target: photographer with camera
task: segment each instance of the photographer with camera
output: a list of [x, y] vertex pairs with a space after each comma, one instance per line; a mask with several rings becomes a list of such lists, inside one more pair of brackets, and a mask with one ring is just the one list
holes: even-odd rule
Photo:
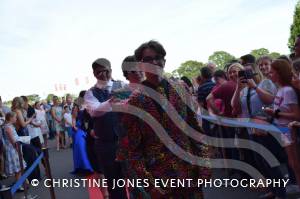
[[256, 64], [248, 64], [244, 67], [245, 70], [240, 71], [238, 75], [239, 76], [237, 80], [236, 89], [231, 103], [233, 108], [233, 114], [245, 118], [252, 118], [258, 116], [263, 116], [262, 106], [267, 106], [272, 104], [274, 100], [274, 97], [277, 91], [276, 87], [272, 81], [268, 79], [263, 79], [263, 76]]
[[[272, 106], [277, 90], [276, 86], [274, 84], [271, 80], [267, 79], [263, 79], [263, 76], [259, 69], [257, 65], [253, 64], [247, 64], [244, 71], [239, 71], [239, 79], [238, 77], [235, 93], [231, 104], [232, 104], [234, 113], [239, 115], [239, 117], [246, 118], [250, 118], [260, 120], [263, 122], [267, 122], [267, 115], [262, 109], [267, 106]], [[245, 130], [241, 129], [240, 136], [247, 136], [246, 138], [254, 141], [266, 147], [270, 151], [278, 158], [284, 151], [274, 137], [266, 132], [250, 129]], [[267, 178], [271, 178], [278, 179], [283, 177], [278, 167], [271, 168], [265, 160], [255, 151], [244, 151], [245, 161], [250, 164], [254, 166]], [[274, 196], [283, 197], [285, 193], [285, 190], [280, 188], [272, 188], [269, 193], [265, 194], [260, 198], [266, 198], [270, 196]]]

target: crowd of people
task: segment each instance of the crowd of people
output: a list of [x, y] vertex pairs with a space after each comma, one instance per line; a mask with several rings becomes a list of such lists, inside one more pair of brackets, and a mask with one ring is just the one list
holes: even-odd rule
[[[42, 101], [29, 102], [28, 98], [25, 96], [15, 97], [12, 101], [11, 107], [5, 106], [0, 96], [0, 135], [1, 139], [0, 146], [1, 146], [0, 155], [1, 164], [0, 168], [1, 178], [4, 179], [10, 176], [15, 176], [15, 182], [20, 178], [22, 169], [24, 171], [30, 167], [42, 151], [42, 148], [47, 146], [48, 139], [57, 138], [57, 151], [61, 148], [66, 148], [66, 144], [72, 146], [72, 136], [69, 127], [72, 122], [70, 109], [71, 111], [73, 104], [71, 95], [67, 95], [65, 102], [60, 103], [55, 95], [53, 98], [53, 103]], [[36, 167], [27, 180], [37, 179], [41, 179], [39, 167]], [[25, 187], [21, 187], [18, 191], [23, 191]], [[63, 115], [65, 119], [63, 121]]]
[[[29, 166], [40, 152], [42, 147], [47, 145], [47, 139], [56, 139], [56, 150], [69, 146], [73, 147], [74, 173], [99, 173], [98, 177], [108, 179], [108, 189], [103, 191], [105, 198], [122, 199], [128, 196], [124, 187], [113, 187], [113, 179], [149, 179], [150, 187], [128, 187], [130, 198], [203, 198], [202, 188], [196, 187], [154, 187], [154, 179], [206, 179], [211, 178], [210, 158], [218, 157], [242, 161], [254, 167], [267, 179], [290, 179], [290, 189], [299, 190], [300, 180], [299, 132], [300, 122], [300, 36], [297, 36], [294, 53], [289, 56], [281, 56], [275, 59], [265, 56], [256, 59], [252, 54], [245, 55], [237, 60], [232, 60], [224, 66], [223, 70], [218, 69], [214, 63], [209, 63], [199, 71], [199, 75], [192, 82], [188, 77], [175, 78], [166, 78], [163, 74], [166, 52], [163, 46], [155, 40], [144, 43], [135, 50], [133, 55], [124, 58], [121, 69], [128, 83], [112, 80], [112, 69], [109, 60], [100, 57], [91, 64], [97, 83], [87, 91], [82, 91], [74, 102], [69, 94], [61, 101], [55, 95], [51, 102], [36, 102], [31, 106], [25, 96], [13, 98], [11, 109], [0, 103], [1, 117], [2, 161], [5, 165], [1, 175], [15, 175], [16, 181], [20, 176], [21, 166], [17, 148], [22, 147], [25, 168]], [[254, 122], [272, 124], [283, 132], [277, 135], [261, 130], [220, 126], [200, 117], [204, 114], [230, 118], [249, 118]], [[239, 146], [238, 138], [255, 142], [267, 148], [280, 162], [281, 166], [271, 167], [255, 147], [251, 150]], [[210, 146], [200, 141], [206, 137], [230, 138], [233, 147], [223, 149]], [[286, 198], [287, 187], [272, 187], [260, 198]], [[248, 174], [228, 168], [229, 177], [238, 174], [244, 178], [253, 178]], [[192, 139], [190, 129], [196, 130], [198, 139]], [[194, 156], [204, 158], [202, 164], [195, 163]], [[282, 172], [282, 165], [286, 166], [288, 173]], [[29, 143], [24, 141], [29, 135]], [[195, 155], [186, 158], [187, 154]]]

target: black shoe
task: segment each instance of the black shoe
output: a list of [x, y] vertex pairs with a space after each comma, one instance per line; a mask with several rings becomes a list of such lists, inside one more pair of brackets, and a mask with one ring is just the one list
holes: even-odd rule
[[22, 186], [16, 191], [19, 192], [24, 192], [24, 187]]
[[265, 194], [259, 196], [259, 199], [274, 199], [275, 197], [275, 195], [271, 192], [269, 192]]

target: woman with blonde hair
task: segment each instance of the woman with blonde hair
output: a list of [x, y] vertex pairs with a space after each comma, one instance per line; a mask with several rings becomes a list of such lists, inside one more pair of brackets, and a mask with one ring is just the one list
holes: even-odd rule
[[257, 60], [256, 64], [257, 62], [258, 67], [262, 74], [265, 78], [269, 78], [269, 73], [271, 68], [272, 58], [268, 56], [262, 56]]
[[51, 114], [54, 120], [54, 127], [56, 134], [56, 143], [57, 151], [61, 150], [60, 149], [60, 141], [61, 139], [62, 147], [63, 148], [65, 148], [64, 143], [64, 137], [63, 119], [63, 108], [60, 106], [58, 97], [57, 96], [53, 96], [53, 106], [51, 110]]
[[22, 98], [20, 97], [15, 97], [12, 102], [12, 111], [16, 113], [17, 118], [16, 125], [16, 129], [18, 133], [19, 136], [28, 136], [28, 132], [27, 127], [31, 122], [33, 119], [33, 117], [27, 119], [26, 114], [27, 116], [27, 114], [23, 106], [24, 104], [24, 102]]
[[[16, 117], [17, 119], [15, 125], [17, 133], [20, 136], [28, 136], [29, 134], [27, 127], [31, 123], [34, 118], [35, 115], [29, 118], [27, 118], [27, 113], [25, 109], [24, 108], [24, 102], [22, 98], [20, 97], [15, 97], [12, 102], [12, 111], [16, 113]], [[29, 167], [33, 164], [37, 157], [37, 151], [35, 147], [29, 144], [22, 144], [22, 150], [24, 159], [27, 164], [28, 168]], [[33, 172], [32, 172], [28, 178], [29, 182], [33, 179], [39, 179], [40, 177], [40, 172], [39, 167], [36, 167]]]
[[[264, 79], [264, 77], [260, 70], [256, 64], [246, 64], [244, 72], [238, 77], [235, 92], [231, 102], [233, 108], [233, 112], [239, 117], [245, 118], [260, 119], [266, 118], [267, 115], [263, 112], [263, 107], [272, 105], [277, 89], [270, 79]], [[246, 150], [242, 150], [243, 154], [243, 158], [245, 162], [255, 167], [266, 177], [270, 176], [268, 172], [266, 172], [267, 168], [264, 163], [265, 161], [260, 155], [256, 153], [257, 150], [253, 149], [253, 151]], [[266, 144], [275, 141], [270, 135], [250, 129], [240, 128], [239, 131], [240, 131], [239, 136], [245, 139], [252, 140], [262, 145], [267, 147], [270, 145]], [[273, 171], [275, 173], [278, 171], [276, 167]], [[272, 171], [269, 168], [268, 171]]]
[[[206, 99], [208, 105], [211, 109], [214, 114], [221, 116], [233, 118], [235, 117], [231, 104], [231, 100], [234, 94], [239, 71], [241, 71], [245, 68], [240, 64], [238, 63], [234, 63], [229, 66], [227, 74], [229, 81], [227, 81], [219, 86], [210, 93]], [[222, 138], [231, 138], [232, 145], [236, 145], [233, 141], [236, 135], [236, 132], [235, 128], [229, 127], [222, 127]], [[224, 155], [223, 153], [224, 158], [239, 160], [239, 156], [238, 152], [236, 148], [227, 148], [226, 147]], [[225, 107], [221, 110], [217, 107], [215, 103], [216, 99], [218, 99], [222, 101]]]
[[272, 81], [268, 79], [264, 79], [264, 77], [260, 70], [256, 64], [248, 64], [244, 66], [245, 70], [244, 74], [237, 78], [237, 82], [235, 92], [232, 99], [231, 104], [232, 105], [234, 114], [242, 117], [251, 118], [258, 116], [263, 116], [262, 107], [267, 106], [272, 104], [277, 91], [276, 87], [272, 82]]

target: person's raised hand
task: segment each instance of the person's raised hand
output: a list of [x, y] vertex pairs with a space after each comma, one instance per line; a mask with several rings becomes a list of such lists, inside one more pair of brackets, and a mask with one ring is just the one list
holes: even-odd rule
[[263, 111], [267, 114], [271, 116], [274, 116], [274, 112], [272, 108], [267, 108], [269, 107], [263, 109]]
[[290, 122], [288, 125], [289, 128], [298, 127], [300, 127], [300, 122], [298, 121], [292, 121], [294, 122]]
[[245, 77], [238, 77], [237, 80], [237, 87], [238, 89], [242, 89], [243, 88], [245, 83], [247, 83], [247, 79], [246, 81]]
[[249, 88], [256, 88], [257, 86], [254, 80], [252, 79], [247, 79], [246, 82], [247, 80], [247, 84]]

